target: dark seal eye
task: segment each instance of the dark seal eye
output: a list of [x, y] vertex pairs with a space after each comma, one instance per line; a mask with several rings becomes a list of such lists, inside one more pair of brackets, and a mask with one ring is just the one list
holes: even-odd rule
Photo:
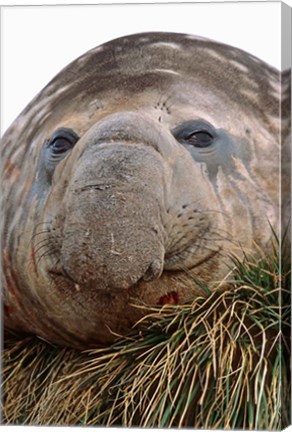
[[60, 155], [66, 153], [67, 151], [72, 149], [78, 140], [79, 139], [78, 135], [71, 129], [63, 128], [54, 132], [54, 133], [49, 140], [47, 144], [51, 151], [54, 155]]
[[185, 138], [185, 142], [199, 148], [202, 148], [207, 147], [211, 145], [213, 141], [213, 136], [208, 131], [202, 130], [197, 130], [199, 131], [195, 131]]
[[213, 127], [207, 122], [200, 120], [195, 121], [188, 121], [178, 126], [172, 130], [173, 136], [181, 143], [185, 145], [192, 146], [198, 148], [204, 148], [208, 147], [213, 143], [216, 136], [216, 133]]
[[51, 182], [55, 169], [59, 162], [64, 159], [68, 152], [74, 147], [76, 143], [79, 139], [79, 137], [72, 129], [66, 128], [61, 128], [56, 130], [49, 139], [45, 141], [44, 145], [44, 149], [42, 153], [41, 160], [47, 174], [48, 181]]

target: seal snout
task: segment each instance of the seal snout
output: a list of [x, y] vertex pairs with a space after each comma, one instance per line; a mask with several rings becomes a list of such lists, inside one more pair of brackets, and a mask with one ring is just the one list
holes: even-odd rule
[[155, 259], [150, 265], [147, 270], [142, 279], [146, 282], [151, 281], [160, 277], [163, 271], [163, 260]]
[[[61, 263], [63, 275], [76, 284], [93, 289], [128, 289], [141, 280], [148, 282], [160, 277], [163, 271], [165, 251], [161, 241], [149, 226], [143, 227], [137, 222], [137, 229], [134, 228], [136, 220], [132, 224], [128, 218], [128, 228], [125, 222], [120, 224], [113, 220], [107, 223], [101, 222], [101, 230], [98, 223], [94, 226], [91, 218], [77, 227], [75, 222], [76, 237], [74, 242], [69, 234], [69, 227], [74, 225], [72, 217], [68, 223], [62, 249]], [[96, 217], [98, 221], [104, 221], [104, 214], [99, 213]], [[85, 224], [94, 228], [85, 230]], [[129, 229], [135, 229], [130, 235]]]
[[132, 144], [113, 143], [95, 148], [91, 146], [87, 147], [75, 168], [65, 194], [66, 203], [60, 264], [65, 277], [74, 282], [78, 286], [93, 289], [127, 289], [141, 281], [149, 282], [160, 277], [163, 271], [165, 251], [164, 231], [161, 220], [161, 206], [164, 201], [164, 169], [161, 157], [152, 147], [141, 144]]
[[[122, 268], [124, 265], [123, 259], [121, 259], [122, 265], [117, 259], [115, 263], [100, 263], [97, 259], [97, 261], [77, 263], [75, 259], [76, 269], [65, 259], [65, 265], [58, 269], [55, 269], [49, 272], [53, 277], [58, 277], [64, 279], [78, 290], [84, 287], [90, 289], [101, 289], [110, 290], [129, 289], [134, 285], [141, 281], [150, 282], [160, 277], [163, 271], [163, 257], [160, 258], [154, 258], [153, 262], [149, 264], [148, 269], [146, 262], [139, 266], [139, 260], [129, 259], [132, 265], [128, 268], [126, 273], [124, 268]], [[78, 270], [80, 267], [81, 271]]]

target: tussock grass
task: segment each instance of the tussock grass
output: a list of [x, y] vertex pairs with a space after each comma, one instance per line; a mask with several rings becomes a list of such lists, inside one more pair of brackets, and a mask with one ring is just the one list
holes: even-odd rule
[[12, 336], [6, 342], [3, 364], [3, 421], [7, 424], [132, 426], [149, 427], [171, 427], [264, 429], [269, 430], [282, 429], [290, 423], [290, 263], [284, 255], [281, 264], [278, 252], [280, 247], [276, 239], [271, 257], [257, 251], [256, 258], [245, 256], [243, 261], [233, 258], [234, 268], [232, 285], [224, 291], [209, 292], [208, 287], [203, 287], [208, 296], [197, 298], [190, 304], [176, 306], [170, 305], [149, 310], [147, 316], [125, 337], [119, 337], [111, 347], [83, 352], [57, 347], [33, 337], [20, 340]]

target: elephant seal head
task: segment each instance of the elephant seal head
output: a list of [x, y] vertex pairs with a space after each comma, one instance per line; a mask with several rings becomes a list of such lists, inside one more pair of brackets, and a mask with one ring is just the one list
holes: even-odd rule
[[213, 287], [230, 272], [228, 256], [253, 249], [255, 242], [263, 248], [268, 248], [271, 241], [271, 225], [277, 227], [280, 217], [278, 201], [281, 186], [279, 173], [280, 143], [279, 111], [281, 100], [280, 73], [243, 51], [211, 41], [183, 34], [149, 33], [120, 38], [90, 51], [61, 71], [18, 117], [2, 139], [3, 171], [3, 256], [6, 327], [34, 333], [50, 341], [71, 346], [86, 347], [111, 341], [116, 333], [126, 332], [145, 312], [134, 303], [152, 305], [184, 302], [199, 294], [200, 290], [194, 281], [198, 277]]

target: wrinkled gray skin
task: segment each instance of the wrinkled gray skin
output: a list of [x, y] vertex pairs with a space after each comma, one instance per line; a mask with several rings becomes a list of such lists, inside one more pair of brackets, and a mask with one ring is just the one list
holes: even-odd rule
[[[64, 69], [30, 104], [7, 131], [2, 140], [3, 174], [3, 249], [5, 324], [9, 329], [34, 333], [52, 342], [82, 348], [110, 342], [117, 334], [126, 332], [145, 312], [134, 304], [175, 304], [189, 300], [200, 292], [193, 280], [194, 275], [215, 287], [229, 272], [228, 254], [254, 250], [254, 241], [263, 249], [270, 248], [271, 234], [270, 224], [277, 229], [279, 222], [279, 113], [281, 90], [279, 72], [246, 53], [218, 43], [186, 35], [157, 33], [135, 35], [112, 41], [87, 53]], [[283, 78], [283, 117], [289, 113], [288, 95], [289, 79], [287, 73]], [[288, 143], [289, 124], [283, 122], [282, 139]], [[286, 195], [289, 185], [284, 181], [281, 191]]]

